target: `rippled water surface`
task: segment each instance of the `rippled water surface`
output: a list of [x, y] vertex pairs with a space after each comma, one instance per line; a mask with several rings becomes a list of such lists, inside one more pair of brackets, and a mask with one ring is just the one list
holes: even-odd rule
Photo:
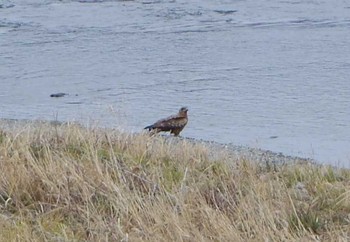
[[[0, 2], [0, 118], [73, 120], [136, 131], [158, 119], [173, 113], [184, 105], [189, 107], [190, 122], [181, 135], [189, 137], [263, 148], [288, 154], [314, 158], [322, 162], [350, 167], [350, 1], [340, 0], [327, 1], [311, 0], [259, 0], [185, 0], [103, 1], [5, 0]], [[64, 92], [70, 95], [60, 98], [50, 98], [51, 93]]]

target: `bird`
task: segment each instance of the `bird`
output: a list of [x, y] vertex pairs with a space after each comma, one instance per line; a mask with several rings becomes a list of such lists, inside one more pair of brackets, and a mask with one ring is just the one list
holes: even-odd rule
[[147, 129], [156, 133], [161, 132], [166, 132], [170, 131], [171, 134], [174, 134], [174, 136], [178, 136], [182, 130], [183, 130], [186, 125], [188, 121], [188, 114], [187, 116], [188, 108], [186, 107], [181, 107], [178, 113], [174, 115], [172, 115], [166, 118], [158, 120], [158, 121], [153, 124], [146, 127], [143, 129]]

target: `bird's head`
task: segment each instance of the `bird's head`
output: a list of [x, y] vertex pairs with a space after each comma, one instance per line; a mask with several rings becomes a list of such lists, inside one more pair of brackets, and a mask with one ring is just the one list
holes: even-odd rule
[[186, 115], [187, 115], [188, 108], [186, 107], [181, 107], [179, 111], [179, 114]]

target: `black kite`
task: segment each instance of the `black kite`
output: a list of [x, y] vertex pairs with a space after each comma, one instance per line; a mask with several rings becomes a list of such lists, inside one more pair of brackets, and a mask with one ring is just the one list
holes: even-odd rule
[[163, 131], [163, 132], [167, 132], [169, 131], [176, 136], [180, 135], [179, 134], [187, 124], [188, 120], [187, 111], [189, 110], [185, 107], [182, 107], [176, 115], [173, 115], [163, 119], [159, 120], [153, 124], [146, 127], [144, 128], [150, 130], [151, 132], [151, 130], [157, 133]]

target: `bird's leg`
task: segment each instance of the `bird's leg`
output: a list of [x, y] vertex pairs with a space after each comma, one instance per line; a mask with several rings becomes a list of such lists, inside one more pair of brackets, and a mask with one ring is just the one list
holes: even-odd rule
[[174, 134], [174, 136], [178, 136], [180, 132], [180, 131], [177, 130], [173, 130], [170, 132]]

